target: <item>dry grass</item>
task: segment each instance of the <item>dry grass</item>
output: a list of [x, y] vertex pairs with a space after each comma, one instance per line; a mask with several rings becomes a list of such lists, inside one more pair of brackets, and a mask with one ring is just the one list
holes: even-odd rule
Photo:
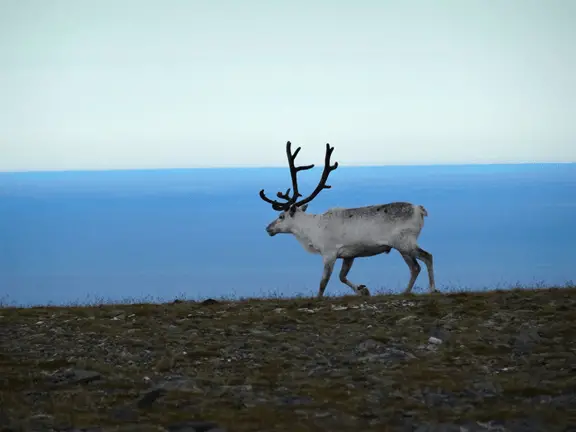
[[[210, 305], [198, 302], [0, 309], [0, 430], [3, 425], [28, 430], [39, 421], [54, 428], [70, 426], [111, 428], [138, 423], [140, 430], [164, 430], [167, 425], [186, 420], [211, 420], [231, 431], [360, 431], [414, 430], [419, 424], [446, 423], [488, 428], [499, 425], [510, 430], [561, 430], [576, 423], [576, 287], [410, 296], [393, 295], [329, 298], [320, 301], [305, 298], [225, 301]], [[78, 383], [65, 375], [68, 369], [98, 372], [97, 380]], [[164, 388], [164, 393], [155, 401], [140, 407], [133, 404], [153, 388]], [[428, 343], [430, 335], [443, 341], [439, 344]]]

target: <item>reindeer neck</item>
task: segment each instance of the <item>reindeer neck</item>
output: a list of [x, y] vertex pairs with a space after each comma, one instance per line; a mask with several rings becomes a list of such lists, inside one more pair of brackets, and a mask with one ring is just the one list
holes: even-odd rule
[[321, 231], [322, 215], [306, 213], [302, 213], [297, 216], [298, 218], [297, 223], [292, 231], [292, 233], [303, 247], [308, 251], [312, 253], [319, 253], [320, 249], [319, 246], [321, 243]]

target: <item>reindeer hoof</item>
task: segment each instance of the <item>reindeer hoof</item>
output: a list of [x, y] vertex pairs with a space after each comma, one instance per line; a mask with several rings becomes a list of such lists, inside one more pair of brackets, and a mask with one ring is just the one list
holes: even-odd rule
[[371, 295], [369, 290], [368, 289], [365, 285], [359, 285], [358, 287], [358, 291], [360, 294], [361, 295], [366, 296], [370, 296]]

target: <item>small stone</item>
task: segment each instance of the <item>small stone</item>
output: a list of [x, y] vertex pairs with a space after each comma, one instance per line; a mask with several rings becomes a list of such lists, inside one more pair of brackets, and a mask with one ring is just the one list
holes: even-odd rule
[[71, 384], [85, 384], [101, 379], [101, 374], [98, 372], [80, 369], [73, 369], [65, 371], [62, 375], [61, 373], [57, 374], [53, 378], [58, 385]]
[[192, 379], [182, 378], [178, 378], [171, 380], [167, 380], [158, 384], [155, 390], [169, 391], [167, 390], [191, 393], [200, 394], [204, 391], [197, 386], [197, 381]]
[[440, 340], [448, 342], [450, 339], [452, 335], [451, 334], [451, 329], [447, 327], [441, 326], [436, 325], [430, 329], [430, 331], [429, 335]]
[[357, 345], [356, 350], [358, 352], [362, 352], [373, 351], [385, 346], [382, 342], [377, 341], [373, 339], [368, 339], [363, 342]]
[[433, 336], [431, 336], [428, 340], [428, 342], [435, 345], [439, 345], [442, 344], [443, 341], [440, 339]]
[[399, 319], [397, 322], [397, 324], [401, 324], [415, 319], [417, 317], [414, 315], [410, 315]]

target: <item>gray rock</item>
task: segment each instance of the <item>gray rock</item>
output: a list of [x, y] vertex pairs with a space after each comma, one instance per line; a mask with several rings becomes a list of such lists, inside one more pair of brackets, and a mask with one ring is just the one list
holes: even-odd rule
[[499, 396], [502, 392], [502, 388], [500, 384], [489, 381], [483, 381], [481, 382], [477, 382], [472, 385], [472, 387], [476, 392], [482, 396], [487, 397]]
[[167, 380], [159, 383], [156, 387], [156, 389], [160, 389], [166, 391], [176, 391], [194, 393], [202, 393], [202, 391], [198, 384], [198, 380], [194, 379], [186, 378], [177, 378], [175, 379]]
[[410, 315], [403, 317], [397, 320], [396, 324], [401, 324], [406, 323], [413, 320], [417, 319], [418, 318], [414, 315]]
[[531, 352], [533, 347], [541, 342], [542, 339], [536, 328], [524, 328], [515, 335], [510, 338], [510, 343], [515, 351], [519, 353], [525, 354]]
[[373, 339], [366, 339], [368, 340], [362, 342], [356, 346], [355, 351], [359, 353], [370, 352], [377, 351], [385, 347], [385, 344], [381, 342], [377, 341]]
[[416, 356], [408, 352], [392, 347], [390, 347], [378, 353], [374, 353], [363, 356], [357, 358], [357, 362], [363, 363], [370, 362], [380, 362], [391, 363], [400, 362], [413, 359], [416, 359]]
[[442, 340], [444, 342], [450, 342], [452, 336], [452, 332], [450, 326], [445, 326], [437, 323], [431, 328], [429, 332], [429, 336], [432, 337]]
[[86, 384], [101, 379], [101, 374], [98, 372], [80, 369], [67, 369], [69, 370], [62, 371], [53, 375], [51, 378], [52, 383], [59, 386], [68, 384], [71, 385], [82, 384]]

